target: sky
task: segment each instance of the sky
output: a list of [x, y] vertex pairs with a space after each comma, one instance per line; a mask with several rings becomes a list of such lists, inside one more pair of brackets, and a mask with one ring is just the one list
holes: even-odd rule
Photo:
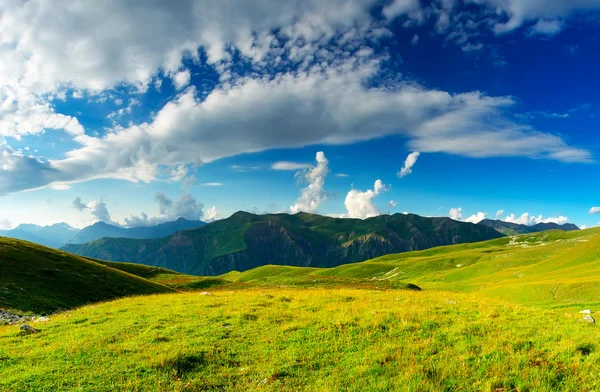
[[224, 218], [239, 210], [258, 213], [303, 211], [339, 217], [367, 218], [381, 214], [409, 212], [425, 216], [446, 216], [475, 223], [486, 217], [531, 225], [540, 222], [574, 223], [587, 228], [600, 224], [600, 133], [597, 125], [600, 114], [600, 0], [304, 0], [247, 2], [196, 0], [172, 2], [0, 0], [0, 229], [8, 229], [22, 223], [51, 224], [63, 221], [80, 228], [100, 220], [128, 227], [156, 224], [181, 217], [209, 221]]

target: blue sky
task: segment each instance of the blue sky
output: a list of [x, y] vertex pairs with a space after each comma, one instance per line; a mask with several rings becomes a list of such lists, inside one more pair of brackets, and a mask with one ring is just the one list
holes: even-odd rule
[[542, 221], [569, 222], [590, 227], [600, 222], [595, 207], [600, 205], [599, 163], [600, 67], [600, 1], [444, 0], [424, 3], [417, 0], [291, 1], [242, 6], [233, 2], [179, 2], [177, 6], [98, 3], [98, 8], [38, 1], [5, 3], [2, 12], [8, 16], [0, 24], [0, 229], [23, 223], [49, 224], [64, 221], [79, 228], [98, 220], [129, 226], [153, 224], [179, 217], [210, 220], [226, 217], [238, 210], [257, 212], [307, 212], [363, 218], [383, 213], [408, 212], [473, 221], [488, 217], [530, 224]]

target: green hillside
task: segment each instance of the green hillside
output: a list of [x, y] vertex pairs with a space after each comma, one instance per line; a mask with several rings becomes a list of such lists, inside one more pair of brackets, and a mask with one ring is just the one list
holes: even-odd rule
[[361, 261], [387, 254], [429, 248], [442, 245], [480, 241], [504, 236], [491, 228], [452, 220], [448, 218], [427, 218], [409, 214], [384, 215], [368, 219], [340, 219], [304, 213], [256, 215], [239, 211], [229, 218], [208, 224], [198, 229], [179, 232], [169, 237], [152, 240], [138, 240], [119, 238], [105, 238], [82, 245], [67, 245], [63, 249], [73, 253], [104, 260], [132, 262], [166, 268], [189, 274], [202, 275], [218, 275], [234, 270], [243, 271], [269, 264], [318, 267], [329, 267]]
[[172, 292], [172, 289], [120, 270], [109, 267], [84, 258], [24, 241], [0, 237], [0, 308], [16, 310], [22, 312], [49, 313], [61, 309], [69, 309], [93, 302], [109, 300], [124, 296]]
[[389, 255], [364, 262], [344, 265], [328, 269], [305, 269], [274, 266], [224, 275], [226, 279], [244, 282], [254, 282], [282, 275], [327, 276], [368, 279], [381, 282], [386, 281], [411, 282], [426, 290], [443, 290], [469, 292], [508, 299], [515, 302], [556, 308], [600, 305], [600, 229], [588, 229], [580, 231], [550, 231], [504, 238], [472, 244], [465, 244], [434, 248], [428, 250]]

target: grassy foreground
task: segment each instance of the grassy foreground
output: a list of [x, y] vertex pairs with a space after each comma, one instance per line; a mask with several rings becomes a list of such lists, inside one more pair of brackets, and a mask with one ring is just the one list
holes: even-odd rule
[[600, 331], [596, 325], [581, 322], [580, 314], [560, 314], [532, 309], [493, 299], [458, 293], [391, 290], [254, 288], [234, 291], [215, 291], [210, 295], [183, 293], [128, 298], [81, 308], [52, 316], [51, 321], [40, 326], [42, 333], [24, 336], [13, 326], [0, 327], [0, 391], [58, 391], [63, 390], [102, 391], [156, 391], [249, 390], [284, 391], [318, 390], [385, 391], [437, 391], [448, 390], [521, 391], [592, 390], [600, 388]]

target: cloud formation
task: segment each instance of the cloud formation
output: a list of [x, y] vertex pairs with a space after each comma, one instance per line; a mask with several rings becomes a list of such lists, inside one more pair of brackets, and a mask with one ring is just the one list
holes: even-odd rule
[[556, 216], [545, 218], [541, 215], [535, 216], [526, 212], [518, 216], [512, 213], [504, 218], [503, 221], [531, 226], [540, 223], [554, 223], [562, 225], [569, 222], [568, 217], [560, 216]]
[[[184, 193], [176, 200], [171, 199], [166, 193], [158, 191], [155, 195], [155, 200], [158, 204], [159, 216], [149, 217], [147, 213], [143, 212], [138, 216], [133, 216], [124, 219], [124, 226], [128, 227], [151, 226], [183, 218], [190, 220], [202, 220], [204, 216], [203, 207], [203, 203], [199, 202], [194, 196], [189, 193]], [[216, 215], [216, 206], [213, 211]]]
[[[454, 1], [435, 2], [428, 8], [416, 0], [397, 0], [386, 3], [379, 12], [377, 0], [298, 0], [286, 1], [268, 0], [245, 5], [232, 1], [179, 1], [176, 5], [163, 3], [100, 2], [90, 7], [36, 0], [27, 2], [11, 1], [5, 4], [0, 32], [3, 40], [0, 55], [0, 131], [3, 137], [16, 138], [49, 130], [66, 133], [78, 145], [62, 157], [47, 159], [26, 156], [5, 144], [0, 144], [0, 194], [102, 178], [150, 182], [164, 174], [164, 168], [196, 165], [239, 154], [320, 144], [331, 145], [348, 144], [394, 134], [406, 137], [410, 149], [423, 152], [441, 152], [476, 158], [514, 156], [551, 159], [566, 162], [592, 162], [590, 151], [568, 145], [561, 137], [515, 122], [505, 113], [517, 100], [512, 97], [491, 97], [479, 92], [451, 93], [422, 86], [413, 81], [390, 78], [384, 68], [387, 55], [375, 53], [371, 46], [391, 34], [386, 24], [399, 17], [418, 24], [435, 17], [438, 34], [450, 34], [457, 8]], [[179, 94], [144, 122], [129, 122], [125, 127], [116, 124], [103, 135], [91, 136], [75, 117], [56, 113], [52, 102], [66, 97], [104, 99], [107, 91], [118, 86], [142, 93], [164, 77], [172, 77]], [[474, 4], [485, 10], [478, 16], [494, 24], [496, 30], [512, 31], [524, 23], [541, 20], [552, 21], [597, 7], [594, 2], [582, 0], [570, 2], [529, 2], [513, 0], [482, 0]], [[190, 84], [190, 72], [184, 62], [201, 63], [217, 73], [220, 81], [212, 91], [200, 91]], [[252, 66], [253, 72], [240, 75], [232, 71], [238, 57]], [[467, 39], [452, 38], [466, 50], [481, 46]], [[133, 106], [116, 110], [114, 118], [127, 111]]]
[[296, 173], [309, 184], [301, 190], [301, 194], [294, 205], [290, 206], [290, 212], [294, 214], [302, 211], [312, 213], [316, 212], [320, 204], [327, 199], [324, 189], [324, 185], [326, 177], [329, 171], [328, 166], [328, 160], [323, 152], [317, 152], [316, 157], [317, 165], [303, 172]]
[[294, 162], [284, 161], [280, 161], [273, 164], [272, 164], [271, 168], [272, 170], [293, 171], [301, 170], [310, 168], [312, 166], [309, 164]]
[[416, 162], [420, 154], [419, 152], [411, 152], [407, 157], [402, 168], [401, 169], [397, 174], [397, 176], [401, 178], [407, 175], [412, 173], [412, 168]]
[[591, 209], [590, 207], [589, 214], [600, 214], [600, 207], [592, 207]]
[[347, 195], [344, 203], [348, 213], [343, 216], [353, 218], [364, 219], [380, 215], [381, 213], [375, 204], [373, 199], [377, 197], [382, 192], [387, 191], [387, 188], [379, 178], [374, 184], [374, 188], [363, 192], [359, 190], [355, 189], [350, 190]]
[[96, 200], [92, 201], [87, 204], [83, 203], [81, 197], [77, 197], [72, 201], [72, 206], [81, 212], [88, 209], [90, 213], [95, 221], [118, 225], [119, 224], [113, 221], [112, 220], [106, 204], [103, 200], [97, 201]]

